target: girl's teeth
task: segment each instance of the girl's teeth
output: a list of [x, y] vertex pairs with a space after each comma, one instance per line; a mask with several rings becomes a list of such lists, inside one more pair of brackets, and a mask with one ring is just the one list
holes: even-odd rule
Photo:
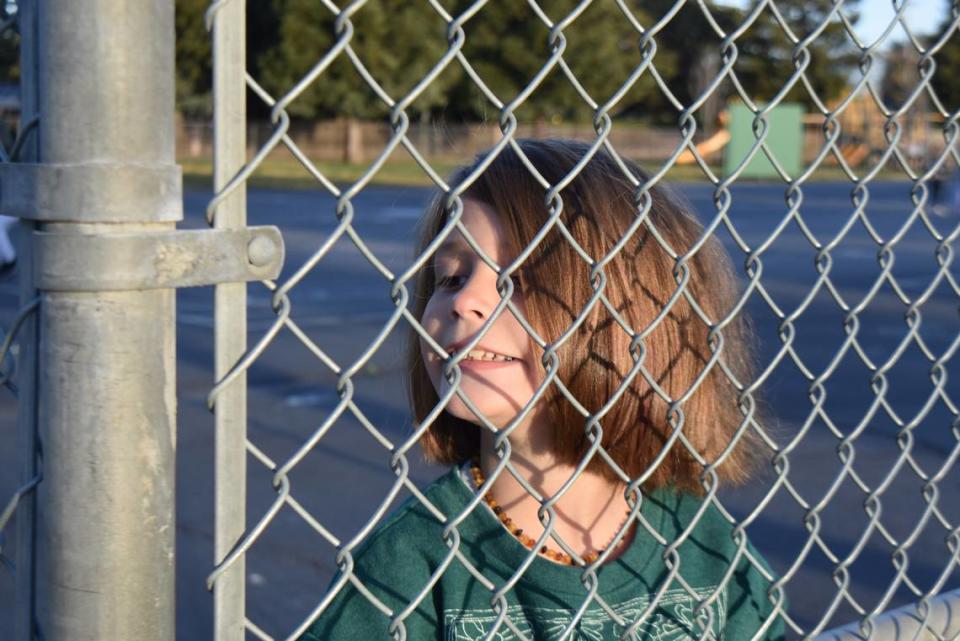
[[511, 357], [482, 351], [470, 351], [464, 360], [474, 360], [497, 361], [510, 361], [515, 360]]

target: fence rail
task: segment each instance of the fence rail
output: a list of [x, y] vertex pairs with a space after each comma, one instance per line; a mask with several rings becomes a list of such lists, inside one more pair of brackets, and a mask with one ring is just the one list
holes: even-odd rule
[[[286, 135], [314, 162], [323, 163], [340, 162], [357, 165], [371, 162], [388, 143], [393, 133], [389, 123], [340, 119], [314, 122], [292, 121]], [[498, 126], [490, 123], [456, 125], [440, 122], [430, 124], [412, 123], [406, 136], [426, 157], [447, 161], [471, 157], [492, 146], [502, 135]], [[839, 115], [843, 134], [839, 142], [845, 160], [858, 169], [866, 169], [876, 162], [876, 156], [884, 145], [883, 136], [884, 115], [873, 105]], [[609, 132], [611, 144], [629, 158], [649, 164], [660, 164], [670, 157], [684, 137], [676, 128], [629, 124]], [[184, 161], [213, 159], [214, 154], [214, 127], [208, 122], [187, 121], [180, 119], [177, 128], [177, 151]], [[928, 150], [943, 145], [938, 129], [943, 127], [944, 119], [939, 114], [930, 113], [912, 120], [903, 137], [903, 148]], [[589, 141], [597, 135], [594, 129], [586, 124], [519, 123], [515, 135], [519, 138], [558, 138]], [[803, 161], [812, 163], [821, 151], [823, 141], [822, 118], [810, 113], [803, 121]], [[275, 131], [270, 121], [251, 120], [245, 127], [248, 159], [267, 143]], [[698, 132], [694, 139], [703, 158], [713, 166], [723, 159], [724, 137], [715, 138]], [[915, 153], [910, 162], [916, 167], [930, 160]], [[825, 160], [828, 167], [838, 167], [839, 161], [832, 157]], [[271, 157], [287, 157], [283, 149], [277, 149]], [[680, 162], [691, 165], [694, 161], [691, 155]]]

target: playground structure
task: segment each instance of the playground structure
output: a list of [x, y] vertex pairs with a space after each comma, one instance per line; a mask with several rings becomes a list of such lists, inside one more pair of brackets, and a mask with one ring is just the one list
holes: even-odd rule
[[[720, 129], [708, 138], [695, 146], [698, 154], [709, 162], [717, 158], [729, 142], [731, 138], [730, 132], [726, 129]], [[677, 164], [686, 165], [695, 163], [695, 155], [688, 149], [683, 152], [677, 159]]]
[[[835, 118], [841, 130], [837, 146], [847, 166], [854, 170], [863, 168], [880, 154], [890, 143], [884, 134], [887, 119], [869, 94], [861, 93]], [[937, 132], [944, 119], [938, 114], [919, 109], [911, 109], [895, 121], [900, 125], [898, 147], [913, 169], [918, 169], [943, 149], [943, 141]], [[694, 146], [698, 155], [711, 164], [720, 164], [728, 150], [733, 136], [730, 130], [730, 105], [718, 117], [720, 128]], [[802, 117], [802, 158], [805, 165], [817, 156], [825, 143], [824, 127], [827, 119], [820, 113], [805, 113]], [[677, 159], [677, 165], [694, 165], [695, 155], [686, 149]], [[823, 162], [835, 166], [839, 163], [835, 155], [831, 155]]]

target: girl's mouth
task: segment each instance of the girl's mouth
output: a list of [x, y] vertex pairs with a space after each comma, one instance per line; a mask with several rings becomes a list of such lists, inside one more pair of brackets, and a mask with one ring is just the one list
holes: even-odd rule
[[514, 365], [523, 362], [518, 359], [512, 359], [506, 360], [502, 358], [498, 359], [478, 359], [466, 357], [458, 362], [461, 369], [465, 371], [478, 370], [486, 370], [510, 367]]
[[469, 361], [474, 362], [511, 362], [515, 360], [513, 357], [500, 354], [483, 350], [473, 350], [468, 352], [461, 361], [461, 363]]
[[[492, 351], [488, 349], [476, 348], [466, 353], [458, 362], [461, 367], [467, 369], [486, 369], [506, 366], [513, 364], [522, 363], [521, 359], [511, 356]], [[448, 358], [457, 352], [462, 346], [454, 345], [447, 346]]]

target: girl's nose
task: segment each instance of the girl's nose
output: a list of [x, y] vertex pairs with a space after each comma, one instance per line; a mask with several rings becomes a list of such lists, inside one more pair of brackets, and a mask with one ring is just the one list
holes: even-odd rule
[[485, 320], [495, 307], [499, 297], [496, 291], [495, 282], [496, 276], [492, 271], [489, 275], [476, 272], [470, 276], [452, 298], [451, 307], [451, 316], [456, 318], [475, 319]]

